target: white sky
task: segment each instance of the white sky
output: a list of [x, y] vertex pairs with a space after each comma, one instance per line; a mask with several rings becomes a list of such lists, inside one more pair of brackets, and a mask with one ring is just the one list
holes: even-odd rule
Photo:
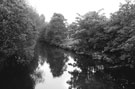
[[53, 14], [53, 13], [57, 12], [55, 13], [60, 13], [64, 15], [64, 17], [69, 21], [67, 22], [71, 22], [75, 20], [75, 17], [78, 15], [75, 13], [78, 13], [82, 15], [88, 12], [89, 11], [97, 11], [103, 8], [104, 10], [101, 12], [105, 13], [106, 16], [109, 17], [109, 14], [114, 12], [118, 10], [119, 8], [120, 2], [124, 3], [125, 0], [28, 0], [29, 3], [36, 9], [39, 14], [44, 14], [47, 22], [48, 21], [49, 21]]

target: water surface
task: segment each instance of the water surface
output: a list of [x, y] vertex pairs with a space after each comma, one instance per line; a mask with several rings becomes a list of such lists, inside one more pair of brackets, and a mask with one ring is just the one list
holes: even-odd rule
[[21, 65], [16, 62], [14, 57], [7, 61], [4, 65], [8, 65], [0, 69], [0, 89], [135, 89], [135, 79], [134, 77], [135, 73], [135, 69], [133, 69], [126, 67], [111, 69], [107, 69], [108, 64], [106, 64], [103, 62], [94, 60], [91, 56], [75, 54], [75, 53], [58, 48], [54, 46], [47, 45], [46, 43], [41, 43], [36, 46], [36, 53], [35, 60], [31, 63], [32, 64], [27, 66]]

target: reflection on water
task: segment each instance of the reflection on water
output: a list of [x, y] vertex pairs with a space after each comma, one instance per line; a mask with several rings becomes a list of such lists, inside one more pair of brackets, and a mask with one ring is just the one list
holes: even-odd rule
[[49, 65], [47, 62], [43, 62], [45, 63], [41, 66], [39, 65], [40, 66], [38, 70], [36, 71], [43, 71], [44, 72], [43, 75], [43, 79], [45, 79], [45, 81], [37, 84], [35, 88], [36, 89], [68, 89], [69, 86], [66, 82], [70, 79], [71, 75], [67, 72], [69, 71], [73, 71], [75, 69], [71, 66], [68, 66], [69, 63], [73, 63], [74, 62], [72, 58], [70, 56], [67, 58], [71, 59], [69, 61], [65, 63], [65, 66], [67, 66], [66, 71], [59, 77], [55, 77], [55, 79], [51, 72]]
[[[43, 79], [46, 81], [37, 84], [35, 88], [36, 89], [133, 89], [135, 88], [127, 87], [126, 86], [122, 81], [117, 81], [118, 78], [114, 78], [113, 73], [117, 72], [114, 69], [114, 72], [112, 73], [107, 70], [106, 72], [104, 67], [104, 63], [97, 61], [96, 61], [90, 56], [78, 55], [68, 51], [68, 52], [61, 49], [44, 44], [40, 44], [39, 49], [39, 59], [42, 60], [40, 67], [39, 66], [38, 71], [43, 71]], [[127, 80], [126, 78], [125, 80]], [[123, 74], [124, 76], [124, 73]]]
[[69, 85], [68, 86], [67, 82], [71, 77], [71, 75], [67, 72], [70, 71], [74, 71], [72, 70], [76, 69], [68, 64], [73, 64], [75, 63], [73, 59], [68, 53], [64, 52], [65, 51], [54, 47], [49, 47], [51, 46], [46, 45], [46, 47], [41, 45], [40, 46], [42, 49], [39, 50], [39, 60], [42, 62], [39, 62], [39, 66], [36, 70], [35, 72], [39, 71], [43, 71], [43, 76], [42, 76], [45, 81], [38, 83], [37, 84], [35, 87], [35, 89], [68, 89]]
[[8, 66], [6, 66], [0, 70], [0, 89], [135, 89], [135, 79], [134, 77], [135, 73], [135, 69], [124, 68], [108, 69], [105, 65], [105, 64], [99, 61], [95, 61], [91, 56], [81, 55], [76, 54], [69, 51], [66, 51], [56, 47], [47, 45], [48, 44], [43, 43], [39, 44], [38, 44], [36, 49], [37, 53], [38, 60], [34, 60], [30, 65], [31, 66], [24, 66], [19, 64], [14, 61], [15, 59], [14, 57], [7, 61]]
[[103, 66], [101, 65], [96, 64], [94, 60], [92, 60], [92, 58], [88, 56], [77, 55], [70, 52], [67, 52], [63, 50], [56, 48], [50, 47], [47, 45], [43, 47], [40, 45], [41, 48], [39, 52], [39, 60], [42, 60], [42, 62], [40, 63], [37, 71], [43, 71], [43, 79], [46, 81], [41, 82], [36, 85], [35, 89], [115, 89], [112, 87], [116, 86], [111, 81], [111, 76], [108, 75], [103, 72]]

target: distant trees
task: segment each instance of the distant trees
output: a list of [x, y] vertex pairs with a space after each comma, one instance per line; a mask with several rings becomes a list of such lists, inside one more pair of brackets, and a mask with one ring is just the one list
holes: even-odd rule
[[46, 29], [45, 27], [46, 31], [44, 31], [42, 35], [46, 35], [44, 36], [44, 40], [45, 40], [51, 43], [57, 44], [61, 44], [62, 42], [66, 37], [66, 33], [67, 27], [66, 29], [65, 21], [66, 21], [63, 15], [58, 13], [54, 13], [49, 23], [46, 24]]

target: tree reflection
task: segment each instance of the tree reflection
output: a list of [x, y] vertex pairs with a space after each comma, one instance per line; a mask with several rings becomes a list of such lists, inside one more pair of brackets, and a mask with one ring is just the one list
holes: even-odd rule
[[47, 58], [48, 60], [47, 61], [50, 65], [51, 71], [54, 77], [58, 77], [62, 75], [66, 67], [65, 68], [65, 63], [67, 60], [67, 58], [65, 57], [63, 52], [62, 51], [57, 49], [52, 49], [54, 50], [50, 50], [48, 53], [48, 57]]
[[69, 72], [71, 75], [72, 76], [70, 80], [69, 80], [66, 82], [70, 85], [69, 89], [135, 89], [132, 87], [135, 87], [135, 79], [133, 78], [135, 74], [135, 69], [133, 69], [125, 67], [126, 68], [120, 67], [118, 68], [114, 66], [115, 67], [108, 66], [109, 64], [101, 60], [100, 60], [92, 55], [80, 55], [73, 53], [69, 52], [69, 51], [67, 52], [54, 46], [50, 46], [45, 43], [41, 43], [38, 48], [38, 52], [41, 57], [42, 60], [41, 64], [43, 64], [45, 60], [49, 65], [53, 76], [54, 77], [58, 77], [62, 75], [66, 68], [65, 64], [68, 59], [67, 60], [67, 55], [69, 55], [74, 59], [75, 63], [69, 63], [68, 67], [70, 65], [78, 69], [76, 69], [73, 71], [69, 71]]
[[40, 56], [41, 54], [42, 64], [43, 64], [45, 60], [48, 64], [49, 62], [50, 69], [52, 73], [53, 77], [58, 77], [62, 75], [66, 68], [65, 64], [67, 61], [68, 60], [66, 55], [64, 51], [64, 50], [57, 48], [53, 46], [51, 46], [45, 43], [39, 43], [39, 52], [38, 50], [39, 54]]
[[112, 81], [112, 77], [108, 74], [105, 74], [103, 71], [103, 66], [99, 63], [93, 60], [92, 57], [93, 56], [85, 56], [77, 55], [73, 58], [75, 58], [76, 64], [72, 65], [75, 66], [81, 69], [81, 71], [76, 69], [76, 70], [68, 72], [72, 75], [72, 76], [70, 80], [67, 82], [70, 86], [69, 89], [119, 89], [117, 88], [116, 87], [116, 83], [115, 85]]
[[135, 78], [134, 77], [135, 73], [135, 69], [134, 68], [126, 67], [122, 67], [116, 68], [118, 67], [115, 68], [105, 69], [105, 71], [113, 76], [113, 78], [117, 84], [118, 84], [120, 89], [135, 89]]

